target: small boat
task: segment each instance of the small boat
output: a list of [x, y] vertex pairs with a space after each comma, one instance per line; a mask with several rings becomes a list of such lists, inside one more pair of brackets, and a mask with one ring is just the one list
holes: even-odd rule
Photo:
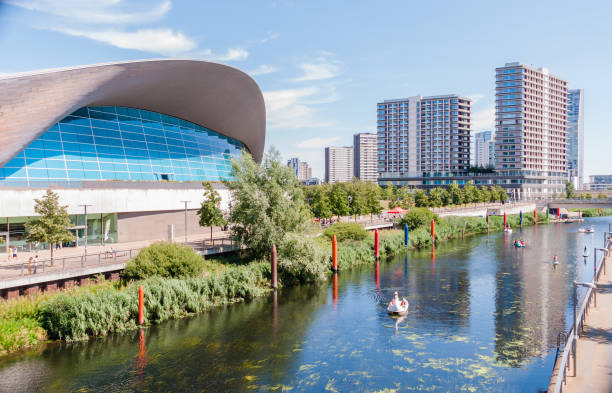
[[408, 313], [409, 305], [408, 301], [404, 297], [400, 300], [397, 292], [394, 293], [394, 298], [389, 304], [387, 310], [390, 315], [405, 315]]
[[585, 246], [583, 253], [583, 257], [585, 258], [589, 256], [589, 253], [587, 247]]
[[514, 247], [518, 248], [522, 247], [526, 247], [526, 244], [522, 242], [516, 241], [513, 243]]
[[509, 227], [507, 228], [506, 229], [505, 227], [504, 232], [508, 233], [512, 233], [512, 229]]
[[587, 227], [585, 228], [581, 228], [577, 231], [579, 232], [582, 233], [593, 233], [596, 231], [591, 227]]

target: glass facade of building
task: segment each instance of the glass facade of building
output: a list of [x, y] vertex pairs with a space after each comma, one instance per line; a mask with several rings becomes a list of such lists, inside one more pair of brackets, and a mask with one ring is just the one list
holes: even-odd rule
[[121, 107], [107, 106], [81, 108], [57, 123], [0, 169], [0, 185], [22, 184], [36, 185], [52, 182], [94, 180], [154, 181], [159, 180], [186, 181], [208, 181], [231, 180], [231, 157], [239, 156], [246, 147], [239, 141], [225, 136], [201, 126], [170, 116], [145, 110]]

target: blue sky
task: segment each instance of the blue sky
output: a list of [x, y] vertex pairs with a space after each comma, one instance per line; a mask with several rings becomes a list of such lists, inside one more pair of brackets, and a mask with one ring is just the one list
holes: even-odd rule
[[323, 176], [323, 147], [329, 145], [351, 145], [354, 132], [375, 132], [375, 104], [381, 100], [401, 97], [455, 93], [472, 97], [474, 131], [492, 129], [494, 120], [494, 68], [512, 60], [548, 68], [550, 72], [568, 80], [570, 87], [585, 89], [585, 175], [612, 173], [612, 94], [612, 26], [609, 22], [612, 2], [600, 1], [391, 1], [384, 2], [315, 0], [207, 1], [167, 0], [132, 1], [122, 0], [8, 0], [0, 3], [0, 73], [6, 73], [114, 61], [166, 57], [185, 57], [211, 60], [229, 64], [250, 73], [263, 91], [267, 108], [267, 146], [275, 145], [285, 158], [297, 156], [311, 164], [315, 176]]

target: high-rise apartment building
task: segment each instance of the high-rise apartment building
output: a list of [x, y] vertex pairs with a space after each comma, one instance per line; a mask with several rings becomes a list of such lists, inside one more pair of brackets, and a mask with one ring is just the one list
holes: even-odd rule
[[568, 115], [567, 138], [567, 168], [570, 180], [574, 185], [576, 189], [582, 189], [584, 181], [583, 174], [584, 137], [584, 104], [584, 94], [582, 88], [568, 91]]
[[300, 161], [298, 157], [294, 157], [288, 160], [287, 165], [292, 168], [298, 180], [303, 181], [312, 178], [312, 170], [309, 166], [307, 162]]
[[377, 164], [377, 135], [373, 133], [360, 133], [354, 135], [354, 142], [353, 146], [354, 150], [354, 176], [363, 181], [369, 181], [376, 182], [378, 177]]
[[474, 134], [473, 157], [474, 155], [473, 165], [479, 167], [487, 167], [495, 165], [494, 159], [494, 155], [495, 147], [494, 143], [493, 135], [492, 131], [483, 131]]
[[353, 149], [352, 145], [347, 147], [325, 147], [325, 182], [331, 183], [344, 182], [348, 182], [352, 180], [353, 174]]
[[506, 177], [522, 197], [530, 198], [549, 195], [562, 192], [567, 178], [567, 153], [566, 149], [567, 109], [567, 82], [549, 73], [546, 68], [536, 68], [514, 61], [496, 69], [496, 116], [495, 155], [496, 171], [502, 176]]
[[307, 164], [309, 163], [301, 161], [299, 167], [299, 171], [298, 180], [303, 181], [307, 180], [311, 178], [312, 178], [312, 168]]
[[468, 172], [470, 164], [470, 124], [471, 103], [470, 99], [455, 94], [425, 97], [416, 96], [403, 99], [389, 100], [377, 104], [378, 171], [380, 183], [392, 182], [396, 184], [427, 184], [421, 178], [462, 176]]

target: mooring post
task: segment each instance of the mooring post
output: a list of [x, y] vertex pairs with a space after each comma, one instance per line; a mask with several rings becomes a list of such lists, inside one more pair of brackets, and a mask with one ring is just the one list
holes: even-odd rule
[[272, 288], [277, 289], [277, 252], [275, 244], [273, 244], [271, 250], [271, 284]]
[[409, 245], [409, 229], [408, 224], [405, 224], [404, 227], [404, 236], [405, 246], [408, 247]]
[[144, 296], [143, 287], [144, 286], [140, 285], [138, 290], [139, 304], [139, 314], [138, 319], [139, 325], [143, 325], [144, 323]]
[[507, 215], [505, 211], [504, 213], [504, 217], [503, 215], [504, 223], [504, 229], [508, 228], [507, 227]]
[[334, 234], [332, 238], [332, 268], [333, 272], [337, 272], [338, 270], [337, 251], [337, 238], [335, 234]]
[[375, 231], [375, 257], [377, 261], [379, 258], [379, 232], [377, 228]]
[[435, 221], [433, 218], [431, 221], [431, 233], [432, 241], [435, 248]]
[[534, 219], [534, 224], [537, 224], [537, 211], [535, 208], [533, 213]]

